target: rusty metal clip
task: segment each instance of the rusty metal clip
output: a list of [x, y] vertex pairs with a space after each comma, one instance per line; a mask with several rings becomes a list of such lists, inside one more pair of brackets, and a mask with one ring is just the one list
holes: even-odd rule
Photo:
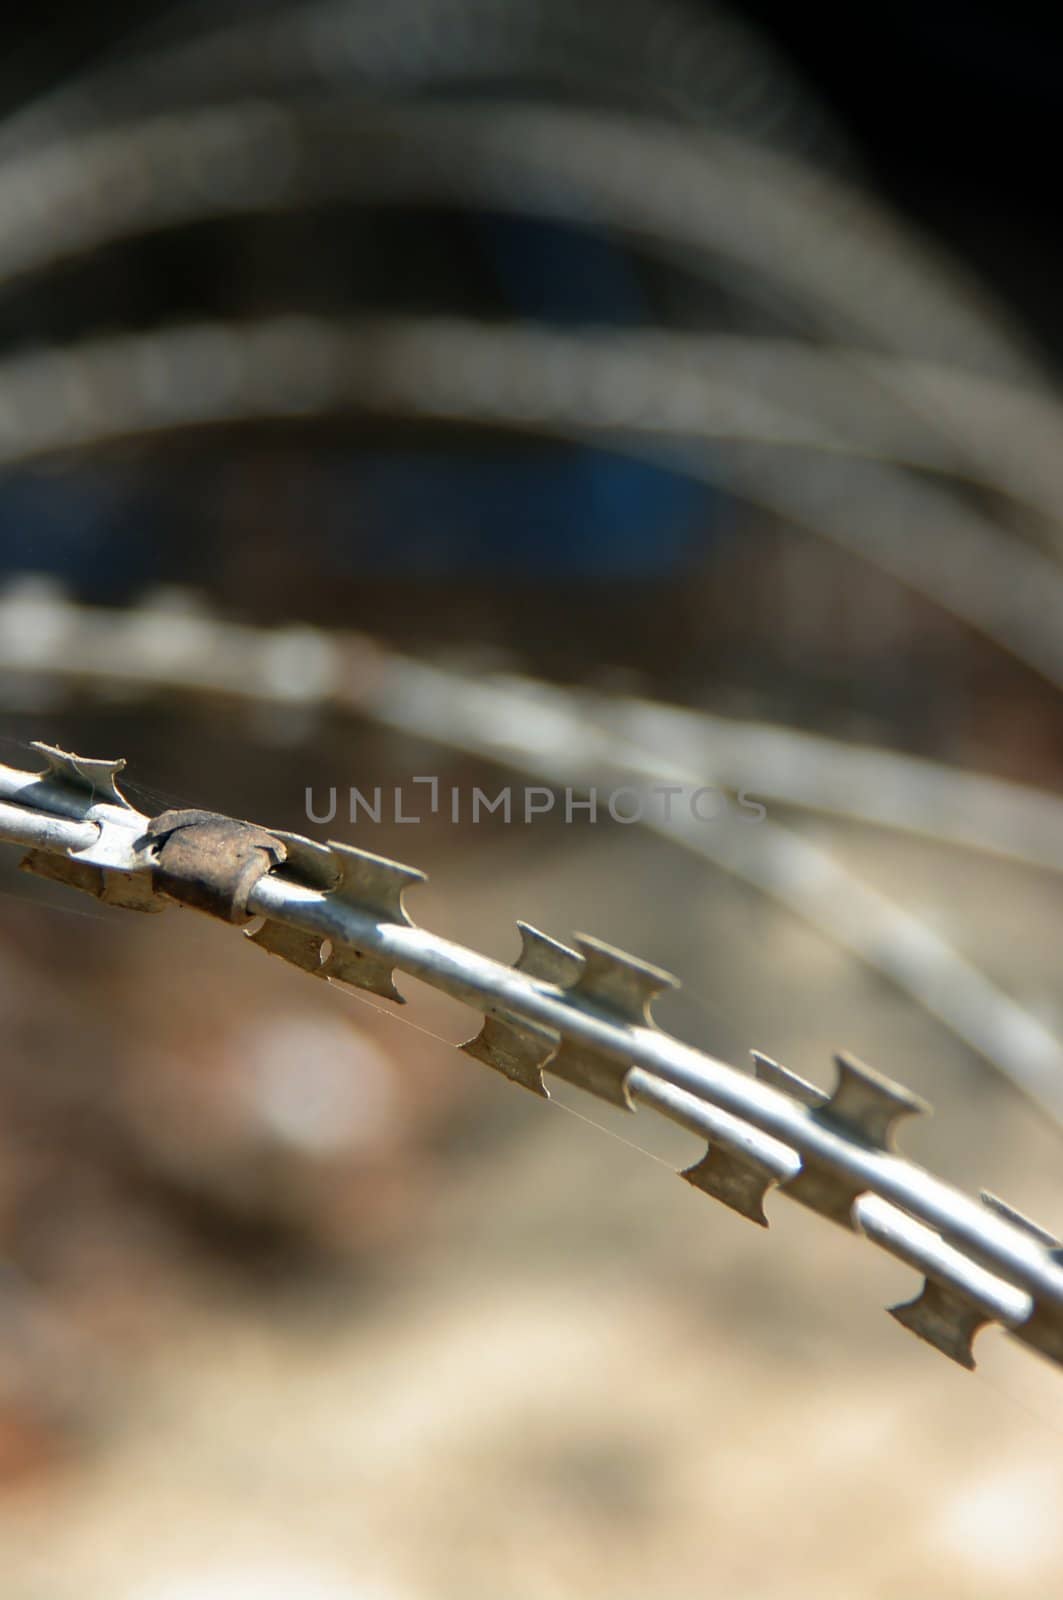
[[230, 923], [250, 921], [247, 905], [248, 895], [262, 876], [287, 858], [283, 842], [258, 826], [202, 810], [168, 810], [149, 822], [145, 838], [154, 852], [152, 879], [154, 891]]

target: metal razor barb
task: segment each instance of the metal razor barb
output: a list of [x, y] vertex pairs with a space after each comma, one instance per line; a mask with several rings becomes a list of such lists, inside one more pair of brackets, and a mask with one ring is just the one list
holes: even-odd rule
[[706, 1140], [706, 1155], [680, 1174], [687, 1182], [764, 1227], [766, 1199], [775, 1189], [913, 1266], [924, 1281], [915, 1299], [891, 1311], [898, 1321], [961, 1365], [973, 1367], [972, 1339], [987, 1324], [1000, 1325], [1021, 1342], [1063, 1366], [1063, 1248], [1053, 1235], [995, 1196], [974, 1200], [897, 1153], [896, 1124], [929, 1108], [916, 1095], [847, 1054], [836, 1057], [837, 1085], [829, 1095], [765, 1056], [755, 1055], [753, 1076], [698, 1051], [663, 1031], [652, 1019], [651, 1004], [676, 982], [670, 975], [589, 935], [576, 937], [575, 949], [521, 924], [522, 949], [511, 967], [414, 925], [403, 898], [421, 872], [345, 844], [318, 842], [205, 811], [170, 811], [152, 819], [130, 807], [117, 782], [123, 762], [93, 761], [39, 744], [46, 765], [40, 773], [0, 767], [0, 839], [28, 848], [21, 865], [119, 906], [150, 912], [180, 903], [244, 928], [254, 943], [320, 979], [400, 1000], [393, 974], [409, 973], [483, 1014], [483, 1026], [463, 1049], [523, 1088], [543, 1096], [551, 1073], [623, 1110], [650, 1109]]

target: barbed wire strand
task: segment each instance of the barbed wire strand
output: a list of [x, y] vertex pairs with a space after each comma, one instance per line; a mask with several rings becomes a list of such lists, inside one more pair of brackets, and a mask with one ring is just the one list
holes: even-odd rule
[[764, 1198], [774, 1188], [861, 1234], [925, 1274], [923, 1291], [892, 1314], [921, 1337], [965, 1366], [973, 1365], [972, 1338], [987, 1322], [1004, 1326], [1021, 1342], [1063, 1364], [1063, 1253], [1055, 1238], [998, 1200], [976, 1202], [898, 1155], [892, 1146], [895, 1124], [926, 1107], [918, 1097], [848, 1056], [837, 1056], [838, 1084], [830, 1096], [761, 1056], [753, 1079], [665, 1034], [651, 1021], [650, 1004], [675, 981], [666, 973], [584, 934], [571, 949], [521, 923], [522, 954], [511, 968], [413, 925], [402, 904], [403, 891], [422, 876], [418, 871], [338, 843], [325, 845], [199, 812], [169, 813], [151, 820], [126, 804], [116, 781], [121, 762], [87, 760], [42, 746], [43, 774], [0, 767], [0, 838], [29, 847], [26, 866], [132, 910], [159, 910], [175, 898], [233, 922], [263, 917], [252, 941], [311, 974], [397, 999], [391, 972], [407, 972], [485, 1015], [484, 1028], [464, 1049], [540, 1095], [544, 1070], [620, 1107], [646, 1106], [707, 1140], [708, 1154], [682, 1176], [751, 1219], [765, 1225]]

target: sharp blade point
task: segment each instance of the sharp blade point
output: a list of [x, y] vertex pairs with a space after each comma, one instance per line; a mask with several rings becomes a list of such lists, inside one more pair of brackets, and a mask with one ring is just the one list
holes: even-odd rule
[[841, 1126], [857, 1138], [872, 1146], [884, 1150], [892, 1150], [895, 1125], [906, 1116], [930, 1112], [930, 1105], [904, 1086], [886, 1077], [851, 1054], [839, 1053], [834, 1058], [838, 1076], [836, 1086], [820, 1113], [824, 1119]]
[[1058, 1249], [1061, 1241], [1043, 1227], [999, 1197], [988, 1191], [981, 1191], [981, 1198], [986, 1207], [994, 1213], [1015, 1226], [1051, 1250]]
[[582, 968], [582, 959], [577, 952], [525, 922], [518, 921], [517, 926], [521, 939], [521, 951], [515, 963], [515, 969], [534, 979], [566, 987], [574, 982]]
[[768, 1228], [769, 1224], [764, 1208], [764, 1198], [775, 1181], [774, 1174], [765, 1171], [760, 1163], [728, 1151], [717, 1145], [712, 1145], [701, 1160], [680, 1173], [684, 1180], [760, 1226]]
[[518, 1025], [505, 1019], [488, 1016], [476, 1036], [459, 1047], [464, 1053], [494, 1069], [510, 1080], [544, 1098], [550, 1098], [542, 1077], [542, 1069], [557, 1048], [557, 1038], [547, 1029], [537, 1029], [525, 1023]]
[[826, 1092], [759, 1051], [753, 1050], [751, 1054], [754, 1066], [754, 1073], [757, 1079], [786, 1094], [791, 1098], [810, 1108], [822, 1106], [830, 1099]]
[[904, 1327], [967, 1370], [975, 1370], [976, 1364], [973, 1349], [973, 1339], [989, 1320], [983, 1312], [969, 1304], [962, 1296], [942, 1286], [927, 1280], [920, 1294], [911, 1301], [889, 1308], [889, 1314]]
[[46, 758], [46, 768], [43, 776], [75, 788], [80, 792], [87, 792], [109, 803], [128, 810], [132, 808], [117, 786], [116, 775], [126, 767], [125, 758], [107, 759], [85, 758], [39, 741], [32, 741], [32, 747]]
[[665, 971], [590, 936], [577, 934], [574, 941], [583, 960], [583, 967], [568, 989], [569, 993], [613, 1013], [621, 1020], [637, 1026], [652, 1026], [650, 1008], [657, 995], [679, 986], [676, 978]]
[[382, 921], [408, 926], [414, 926], [403, 904], [403, 893], [410, 885], [425, 881], [426, 875], [419, 870], [340, 842], [330, 841], [328, 846], [338, 870], [339, 881], [329, 893], [363, 910]]

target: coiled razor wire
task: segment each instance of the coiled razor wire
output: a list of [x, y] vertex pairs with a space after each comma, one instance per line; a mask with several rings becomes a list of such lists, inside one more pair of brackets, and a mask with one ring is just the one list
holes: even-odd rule
[[681, 1174], [688, 1182], [760, 1225], [767, 1225], [764, 1200], [774, 1189], [865, 1237], [924, 1275], [919, 1295], [890, 1312], [904, 1326], [966, 1368], [974, 1366], [972, 1339], [987, 1324], [998, 1324], [1022, 1343], [1063, 1366], [1063, 1249], [1053, 1236], [994, 1196], [975, 1201], [898, 1154], [893, 1139], [899, 1120], [928, 1109], [918, 1096], [848, 1055], [836, 1056], [837, 1084], [829, 1095], [757, 1053], [753, 1078], [686, 1045], [658, 1028], [650, 1014], [654, 999], [676, 985], [670, 974], [584, 934], [568, 946], [521, 923], [521, 954], [512, 968], [413, 925], [402, 898], [421, 872], [341, 843], [325, 844], [203, 811], [169, 811], [150, 819], [130, 806], [117, 784], [122, 761], [91, 760], [38, 744], [46, 766], [38, 773], [0, 766], [0, 838], [28, 848], [23, 867], [128, 909], [156, 912], [175, 901], [244, 927], [252, 943], [314, 976], [400, 1002], [394, 972], [408, 973], [483, 1014], [483, 1026], [462, 1049], [535, 1094], [546, 1095], [545, 1072], [629, 1112], [645, 1106], [707, 1141], [707, 1154]]
[[786, 296], [811, 322], [842, 340], [1040, 385], [1039, 369], [1002, 311], [963, 271], [899, 227], [854, 188], [773, 150], [721, 132], [696, 133], [652, 119], [523, 105], [378, 105], [326, 100], [315, 106], [261, 100], [158, 116], [30, 151], [0, 168], [0, 287], [128, 237], [209, 220], [297, 210], [338, 201], [391, 206], [426, 205], [483, 209], [613, 231], [661, 259], [719, 278], [745, 298]]
[[256, 94], [328, 89], [392, 94], [430, 89], [537, 82], [593, 99], [602, 97], [762, 140], [778, 141], [819, 161], [840, 160], [841, 137], [821, 107], [777, 59], [764, 38], [701, 0], [696, 9], [656, 0], [505, 0], [391, 0], [344, 0], [269, 8], [256, 6], [250, 18], [211, 2], [210, 7], [186, 6], [145, 37], [125, 41], [121, 58], [101, 63], [7, 119], [0, 129], [0, 161], [20, 150], [121, 120], [142, 111]]
[[[503, 674], [472, 674], [410, 659], [372, 639], [298, 627], [258, 629], [163, 604], [119, 611], [77, 607], [39, 581], [13, 587], [0, 601], [0, 669], [9, 688], [42, 681], [139, 693], [163, 690], [197, 700], [214, 695], [254, 704], [354, 714], [452, 750], [462, 750], [555, 786], [593, 790], [601, 783], [717, 785], [815, 809], [830, 810], [1063, 872], [1063, 802], [1042, 792], [896, 755], [629, 699], [582, 694]], [[663, 807], [641, 815], [640, 825], [772, 898], [894, 983], [1063, 1127], [1063, 1044], [1041, 1019], [997, 987], [935, 930], [844, 867], [829, 850], [771, 818], [754, 828], [706, 829], [677, 809]]]
[[1063, 572], [1057, 557], [1011, 535], [997, 520], [930, 481], [861, 456], [869, 448], [825, 422], [797, 417], [755, 391], [744, 394], [680, 357], [675, 340], [653, 334], [573, 335], [444, 319], [395, 318], [353, 321], [286, 317], [239, 323], [206, 323], [92, 341], [0, 363], [0, 468], [129, 441], [158, 440], [184, 430], [345, 414], [491, 426], [546, 436], [590, 438], [604, 448], [649, 456], [700, 481], [725, 485], [745, 499], [859, 555], [969, 623], [1058, 688], [1063, 685]]

